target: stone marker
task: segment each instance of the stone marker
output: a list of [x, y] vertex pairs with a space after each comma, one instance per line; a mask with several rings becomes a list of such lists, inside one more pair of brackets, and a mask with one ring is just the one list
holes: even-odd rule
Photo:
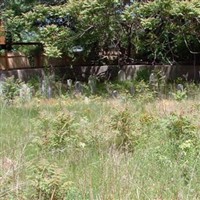
[[153, 90], [154, 88], [154, 90], [158, 89], [158, 80], [155, 74], [153, 73], [151, 73], [149, 79], [149, 83]]
[[118, 81], [125, 81], [126, 79], [126, 75], [124, 71], [122, 70], [121, 69], [118, 73]]
[[47, 90], [47, 98], [49, 99], [53, 97], [53, 90], [50, 84], [49, 83]]
[[32, 96], [31, 92], [31, 88], [26, 84], [24, 83], [19, 90], [19, 94], [20, 98], [24, 101], [30, 101]]
[[83, 94], [83, 87], [80, 81], [76, 81], [75, 84], [75, 94]]
[[188, 82], [188, 74], [189, 76], [188, 71], [185, 75], [184, 73], [183, 76], [186, 82], [187, 80]]
[[1, 81], [0, 79], [0, 96], [3, 95], [4, 82], [5, 81]]
[[73, 83], [71, 79], [67, 79], [67, 87], [70, 91], [72, 87], [72, 83]]
[[183, 92], [184, 90], [184, 86], [182, 84], [178, 84], [177, 86], [177, 90]]
[[50, 83], [49, 80], [45, 79], [43, 80], [42, 81], [42, 87], [41, 85], [42, 94], [44, 97], [50, 99], [48, 98], [52, 98], [53, 94], [52, 88]]
[[112, 93], [112, 97], [114, 98], [118, 98], [119, 94], [117, 90], [113, 90]]
[[134, 85], [131, 85], [130, 89], [129, 90], [130, 94], [133, 96], [134, 96], [136, 91]]
[[3, 95], [3, 91], [4, 83], [6, 79], [6, 76], [3, 74], [1, 74], [0, 77], [0, 96]]
[[90, 88], [91, 93], [94, 94], [96, 93], [96, 83], [97, 81], [95, 76], [90, 75], [88, 79], [88, 84]]
[[157, 79], [154, 73], [151, 73], [149, 78], [149, 82], [152, 86], [153, 85], [157, 82]]

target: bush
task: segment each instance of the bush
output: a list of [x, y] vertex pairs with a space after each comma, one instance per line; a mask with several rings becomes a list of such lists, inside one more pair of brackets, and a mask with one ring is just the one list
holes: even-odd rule
[[10, 76], [12, 77], [6, 78], [6, 79], [4, 83], [3, 82], [2, 94], [3, 98], [8, 101], [12, 101], [15, 97], [19, 95], [19, 90], [21, 87], [23, 83], [23, 82], [18, 79], [15, 79], [14, 76]]
[[32, 194], [32, 198], [37, 199], [45, 200], [48, 199], [52, 199], [57, 200], [64, 199], [67, 195], [71, 188], [73, 188], [73, 183], [67, 179], [66, 174], [62, 171], [63, 170], [54, 164], [51, 164], [44, 160], [44, 161], [35, 166], [32, 167], [32, 175], [30, 178], [32, 185], [33, 189], [35, 190], [33, 196]]

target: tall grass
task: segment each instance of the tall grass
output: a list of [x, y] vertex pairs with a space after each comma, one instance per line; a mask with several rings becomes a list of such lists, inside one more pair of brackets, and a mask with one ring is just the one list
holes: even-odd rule
[[163, 99], [159, 98], [148, 87], [143, 91], [138, 85], [138, 93], [133, 97], [123, 93], [117, 98], [111, 98], [98, 96], [70, 98], [64, 97], [49, 100], [35, 98], [28, 102], [15, 101], [11, 104], [7, 104], [2, 99], [0, 103], [0, 156], [1, 160], [0, 177], [0, 199], [38, 199], [42, 200], [79, 199], [162, 199], [199, 199], [200, 160], [199, 155], [200, 145], [199, 141], [200, 125], [198, 118], [200, 111], [198, 88], [187, 90], [192, 93], [191, 97], [178, 101], [171, 98]]

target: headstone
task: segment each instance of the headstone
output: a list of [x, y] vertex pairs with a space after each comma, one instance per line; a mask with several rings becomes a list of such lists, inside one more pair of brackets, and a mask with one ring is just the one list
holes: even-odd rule
[[46, 92], [46, 81], [44, 80], [42, 80], [41, 87], [41, 91], [43, 96], [45, 96]]
[[177, 90], [180, 91], [184, 91], [184, 86], [182, 84], [178, 84], [177, 86]]
[[5, 74], [1, 74], [0, 77], [0, 81], [5, 81], [6, 79], [6, 78]]
[[96, 77], [92, 76], [89, 76], [88, 80], [88, 84], [90, 88], [91, 93], [94, 94], [96, 93]]
[[129, 91], [132, 97], [133, 96], [134, 96], [136, 91], [134, 85], [131, 85], [130, 89], [129, 90]]
[[4, 83], [6, 79], [6, 78], [5, 74], [1, 74], [0, 77], [0, 96], [3, 95], [3, 91]]
[[0, 96], [3, 95], [3, 86], [4, 88], [3, 84], [4, 86], [4, 81], [1, 81], [0, 79]]
[[149, 78], [149, 82], [152, 86], [153, 85], [157, 82], [157, 79], [154, 73], [151, 73]]
[[190, 74], [187, 73], [185, 74], [183, 74], [183, 76], [186, 82], [187, 80], [188, 82], [188, 75]]
[[72, 83], [73, 83], [71, 79], [67, 79], [67, 87], [70, 91], [72, 87]]
[[50, 99], [48, 98], [52, 98], [53, 94], [52, 88], [49, 80], [45, 79], [43, 79], [42, 82], [41, 91], [42, 89], [42, 94], [44, 97]]
[[158, 80], [155, 74], [153, 73], [151, 73], [149, 79], [149, 83], [151, 87], [155, 90], [158, 88]]
[[49, 83], [47, 90], [47, 98], [49, 99], [53, 97], [53, 91], [51, 85]]
[[122, 70], [121, 69], [118, 73], [118, 81], [125, 81], [126, 79], [126, 75], [124, 71]]
[[118, 98], [119, 94], [117, 90], [113, 90], [112, 93], [112, 97], [114, 98]]
[[82, 94], [83, 92], [83, 87], [80, 81], [76, 81], [75, 84], [75, 94]]
[[31, 93], [31, 89], [28, 85], [24, 83], [21, 87], [19, 91], [19, 94], [20, 98], [24, 101], [30, 101], [31, 99], [32, 94]]

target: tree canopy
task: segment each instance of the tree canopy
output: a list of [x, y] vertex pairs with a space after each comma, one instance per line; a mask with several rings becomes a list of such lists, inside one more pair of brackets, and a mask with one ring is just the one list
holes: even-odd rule
[[15, 41], [38, 41], [44, 43], [44, 50], [45, 54], [51, 57], [58, 57], [63, 55], [74, 56], [73, 47], [81, 47], [83, 56], [88, 57], [98, 55], [98, 51], [107, 50], [111, 47], [120, 50], [122, 54], [131, 59], [138, 60], [146, 60], [152, 62], [156, 62], [171, 63], [179, 61], [188, 61], [192, 59], [193, 55], [198, 55], [200, 51], [200, 25], [200, 2], [197, 0], [186, 1], [174, 0], [158, 0], [143, 2], [135, 1], [125, 4], [126, 1], [114, 0], [74, 0], [46, 1], [8, 0], [7, 7], [2, 13], [2, 17], [7, 29], [12, 32]]

